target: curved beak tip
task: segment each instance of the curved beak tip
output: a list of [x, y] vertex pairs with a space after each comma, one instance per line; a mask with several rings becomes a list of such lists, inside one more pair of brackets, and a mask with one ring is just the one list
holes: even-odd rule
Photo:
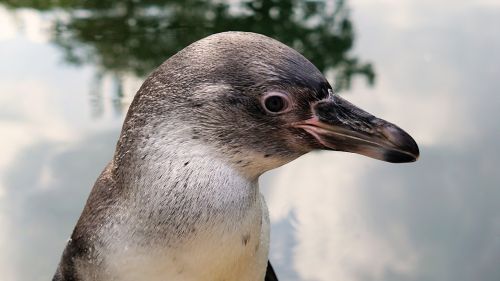
[[388, 123], [382, 128], [382, 133], [387, 140], [395, 146], [396, 150], [388, 150], [384, 152], [384, 161], [395, 163], [415, 162], [419, 157], [419, 149], [417, 144], [413, 138], [407, 133], [393, 124]]

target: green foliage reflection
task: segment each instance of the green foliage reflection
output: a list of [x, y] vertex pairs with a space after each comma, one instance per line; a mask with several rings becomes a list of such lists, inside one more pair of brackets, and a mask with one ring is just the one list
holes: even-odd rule
[[353, 27], [346, 4], [341, 0], [333, 2], [329, 6], [327, 1], [271, 0], [242, 1], [218, 0], [207, 1], [189, 0], [124, 0], [120, 1], [104, 0], [0, 0], [5, 5], [10, 8], [32, 8], [47, 12], [56, 12], [53, 27], [53, 41], [64, 50], [66, 61], [78, 65], [89, 63], [97, 65], [105, 72], [109, 72], [118, 77], [124, 73], [132, 73], [138, 76], [144, 76], [170, 56], [189, 44], [210, 34], [229, 30], [252, 31], [270, 36], [296, 49], [307, 57], [323, 72], [333, 71], [336, 88], [341, 89], [349, 88], [353, 76], [365, 77], [371, 85], [374, 80], [374, 71], [371, 64], [361, 62], [348, 51], [353, 47], [354, 36]]

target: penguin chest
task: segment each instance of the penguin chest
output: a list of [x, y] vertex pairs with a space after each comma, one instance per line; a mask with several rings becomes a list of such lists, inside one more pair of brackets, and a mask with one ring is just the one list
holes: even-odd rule
[[176, 281], [217, 281], [226, 280], [259, 281], [264, 280], [268, 257], [269, 237], [269, 222], [267, 208], [263, 201], [250, 211], [239, 221], [229, 218], [217, 224], [200, 226], [197, 231], [185, 239], [165, 246], [157, 242], [154, 247], [130, 247], [118, 257], [109, 258], [115, 263], [109, 267], [114, 272], [115, 280]]

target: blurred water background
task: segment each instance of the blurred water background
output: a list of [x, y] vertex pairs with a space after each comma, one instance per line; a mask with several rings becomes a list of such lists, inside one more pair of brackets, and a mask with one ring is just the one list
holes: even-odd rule
[[146, 75], [167, 58], [190, 43], [212, 33], [228, 30], [254, 31], [273, 37], [297, 49], [321, 69], [345, 98], [374, 114], [399, 125], [416, 138], [421, 150], [421, 159], [413, 164], [393, 165], [351, 154], [330, 152], [311, 153], [264, 176], [260, 184], [269, 205], [272, 224], [271, 260], [281, 280], [404, 281], [496, 281], [500, 280], [500, 71], [500, 1], [496, 0], [371, 0], [331, 1], [224, 0], [202, 1], [147, 0], [143, 1], [79, 0], [0, 0], [0, 281], [50, 280], [64, 247], [93, 183], [104, 166], [111, 158], [126, 108]]

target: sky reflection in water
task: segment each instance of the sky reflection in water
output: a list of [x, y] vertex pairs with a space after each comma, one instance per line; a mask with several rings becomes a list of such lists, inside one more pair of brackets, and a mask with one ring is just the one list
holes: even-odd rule
[[[346, 3], [350, 6], [349, 22], [354, 26], [355, 46], [344, 49], [344, 58], [355, 58], [361, 68], [370, 64], [372, 73], [352, 74], [352, 83], [338, 75], [346, 68], [335, 62], [340, 53], [317, 50], [316, 61], [327, 55], [330, 60], [320, 67], [339, 81], [347, 99], [374, 114], [397, 124], [412, 134], [421, 146], [421, 159], [414, 164], [394, 165], [350, 154], [327, 152], [309, 154], [286, 166], [266, 174], [260, 183], [270, 208], [272, 223], [271, 259], [282, 280], [378, 280], [401, 281], [405, 280], [483, 281], [500, 280], [500, 177], [497, 166], [500, 147], [500, 131], [498, 127], [500, 100], [495, 93], [500, 87], [500, 39], [497, 28], [500, 24], [500, 5], [493, 1], [378, 1], [357, 0]], [[138, 88], [143, 78], [135, 78], [133, 74], [144, 74], [165, 58], [197, 37], [234, 26], [263, 31], [249, 19], [229, 19], [198, 32], [167, 34], [173, 38], [185, 38], [175, 46], [166, 45], [145, 57], [143, 65], [137, 51], [126, 49], [116, 61], [105, 61], [105, 45], [92, 44], [92, 40], [67, 40], [84, 59], [68, 63], [68, 48], [51, 39], [53, 14], [42, 14], [32, 9], [9, 10], [0, 5], [0, 124], [2, 131], [0, 158], [0, 270], [3, 280], [49, 280], [68, 237], [80, 213], [90, 188], [100, 171], [111, 158], [123, 117], [120, 109]], [[293, 37], [277, 29], [272, 35], [293, 45]], [[365, 81], [376, 73], [377, 80], [372, 88]], [[301, 45], [311, 48], [316, 44], [314, 40]]]

